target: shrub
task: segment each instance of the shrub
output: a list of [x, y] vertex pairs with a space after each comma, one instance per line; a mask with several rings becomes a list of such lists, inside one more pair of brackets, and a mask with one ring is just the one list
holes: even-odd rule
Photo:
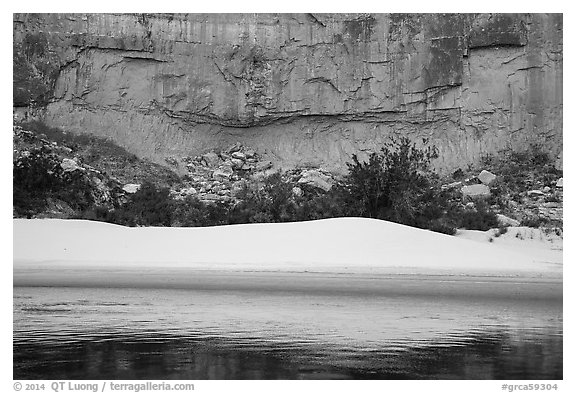
[[80, 155], [85, 163], [96, 167], [123, 182], [153, 182], [158, 185], [168, 186], [176, 184], [181, 181], [178, 175], [168, 168], [144, 159], [140, 159], [134, 154], [129, 152], [124, 148], [116, 144], [110, 139], [85, 133], [79, 134], [64, 131], [58, 128], [50, 127], [41, 122], [33, 121], [21, 124], [23, 128], [32, 132], [39, 136], [74, 149], [76, 155]]
[[91, 189], [82, 173], [76, 172], [64, 172], [60, 164], [60, 159], [46, 148], [42, 147], [28, 151], [28, 155], [16, 158], [13, 163], [13, 205], [18, 215], [29, 217], [41, 212], [47, 205], [47, 199], [52, 198], [64, 201], [74, 209], [81, 210], [91, 205], [94, 201], [91, 193]]
[[481, 203], [476, 203], [476, 211], [466, 211], [461, 214], [461, 218], [460, 227], [467, 229], [476, 230], [486, 231], [490, 229], [498, 227], [498, 219], [495, 213], [487, 208]]
[[445, 228], [441, 228], [438, 222], [434, 222], [442, 217], [447, 207], [447, 200], [442, 195], [436, 183], [437, 177], [430, 167], [431, 161], [439, 156], [437, 150], [434, 146], [426, 146], [428, 141], [424, 140], [424, 148], [420, 149], [407, 138], [403, 137], [398, 140], [393, 140], [382, 148], [381, 152], [371, 154], [366, 162], [360, 162], [354, 154], [352, 163], [348, 164], [349, 172], [343, 181], [345, 193], [344, 203], [351, 214], [364, 217], [381, 219], [423, 228], [434, 228], [449, 231]]
[[167, 188], [162, 188], [158, 189], [154, 184], [148, 182], [143, 184], [139, 190], [131, 196], [129, 201], [122, 208], [116, 209], [111, 213], [111, 218], [114, 222], [125, 225], [152, 226], [170, 226], [172, 221], [174, 205]]
[[269, 214], [273, 222], [279, 222], [292, 221], [295, 210], [295, 205], [292, 196], [292, 184], [283, 180], [281, 173], [278, 172], [273, 174], [265, 179], [261, 195], [264, 209], [263, 212]]
[[114, 212], [105, 207], [101, 206], [93, 206], [85, 210], [80, 213], [77, 218], [95, 221], [100, 221], [113, 223], [120, 224], [120, 222], [117, 222], [116, 217], [114, 217]]
[[544, 224], [545, 224], [549, 221], [547, 219], [537, 216], [531, 216], [524, 218], [521, 222], [521, 226], [525, 226], [534, 228], [538, 228]]
[[190, 227], [205, 226], [207, 222], [207, 212], [206, 205], [198, 200], [196, 196], [189, 195], [183, 200], [174, 203], [173, 221], [171, 225], [176, 226]]
[[558, 177], [562, 175], [562, 171], [556, 169], [549, 155], [536, 145], [532, 145], [529, 149], [522, 151], [503, 150], [496, 155], [490, 155], [482, 157], [482, 166], [498, 175], [498, 183], [493, 185], [501, 188], [502, 193], [516, 193], [527, 190], [533, 182], [547, 184], [556, 181]]
[[301, 186], [304, 191], [304, 195], [296, 199], [295, 221], [301, 221], [322, 219], [329, 218], [350, 216], [354, 214], [347, 204], [350, 199], [345, 188], [341, 185], [335, 185], [327, 192], [310, 187], [310, 189], [306, 189], [306, 186]]
[[172, 226], [194, 227], [224, 225], [229, 224], [229, 207], [227, 203], [217, 202], [219, 203], [203, 203], [195, 196], [191, 195], [180, 201], [173, 201], [174, 210], [172, 216], [173, 217]]
[[452, 173], [452, 178], [455, 180], [460, 180], [464, 178], [466, 176], [461, 168], [459, 168]]
[[435, 232], [436, 232], [449, 235], [454, 235], [456, 232], [456, 228], [453, 226], [446, 223], [441, 220], [433, 220], [429, 225], [429, 229]]
[[253, 189], [246, 187], [238, 197], [242, 200], [230, 209], [229, 216], [229, 223], [234, 224], [256, 222], [262, 223], [269, 222], [286, 222], [295, 220], [297, 207], [292, 194], [293, 185], [289, 182], [283, 180], [281, 173], [275, 173], [265, 179], [261, 187]]

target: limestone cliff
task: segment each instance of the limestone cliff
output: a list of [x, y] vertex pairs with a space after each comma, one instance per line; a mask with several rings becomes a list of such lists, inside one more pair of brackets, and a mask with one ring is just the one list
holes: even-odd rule
[[283, 166], [312, 165], [340, 171], [354, 152], [362, 156], [378, 149], [391, 135], [406, 135], [416, 139], [427, 138], [439, 147], [441, 159], [436, 163], [440, 169], [451, 169], [477, 161], [481, 155], [509, 147], [520, 150], [533, 143], [546, 147], [554, 157], [562, 151], [562, 14], [552, 14], [138, 14], [14, 14], [14, 106], [19, 107], [40, 107], [45, 123], [73, 132], [108, 136], [136, 154], [162, 162], [167, 158], [194, 155], [240, 142]]

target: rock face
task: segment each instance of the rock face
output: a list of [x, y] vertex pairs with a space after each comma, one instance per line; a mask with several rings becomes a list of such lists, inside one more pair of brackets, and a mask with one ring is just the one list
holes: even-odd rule
[[306, 165], [342, 171], [353, 153], [362, 159], [380, 147], [392, 135], [406, 135], [416, 140], [426, 136], [439, 148], [438, 169], [449, 169], [479, 160], [482, 155], [507, 147], [519, 149], [538, 143], [555, 157], [562, 151], [562, 106], [563, 20], [561, 14], [189, 14], [14, 14], [14, 105], [23, 108], [45, 108], [37, 114], [48, 124], [76, 133], [87, 132], [108, 137], [135, 154], [166, 164], [165, 157], [202, 154], [240, 141], [283, 168]]

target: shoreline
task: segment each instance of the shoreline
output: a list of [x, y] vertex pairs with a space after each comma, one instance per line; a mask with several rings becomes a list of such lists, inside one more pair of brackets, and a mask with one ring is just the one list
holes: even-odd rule
[[106, 223], [76, 220], [14, 220], [13, 286], [71, 286], [229, 290], [306, 291], [310, 292], [396, 295], [510, 297], [521, 299], [562, 299], [562, 251], [554, 250], [538, 253], [535, 247], [512, 247], [509, 240], [503, 246], [450, 236], [383, 221], [355, 218], [344, 218], [281, 224], [253, 224], [200, 228], [123, 227]]
[[325, 273], [269, 271], [229, 271], [178, 269], [151, 270], [145, 271], [138, 269], [43, 269], [14, 269], [14, 287], [44, 287], [154, 289], [216, 291], [243, 291], [285, 293], [294, 292], [320, 295], [446, 297], [523, 300], [562, 300], [563, 292], [562, 277], [498, 276], [466, 276], [434, 274], [380, 274], [344, 273]]

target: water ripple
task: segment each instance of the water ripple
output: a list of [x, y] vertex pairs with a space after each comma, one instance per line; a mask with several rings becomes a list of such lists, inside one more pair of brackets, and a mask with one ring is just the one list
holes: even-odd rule
[[[229, 378], [455, 378], [555, 379], [562, 377], [562, 305], [524, 302], [491, 301], [470, 303], [462, 300], [340, 296], [275, 296], [266, 294], [200, 291], [47, 288], [14, 288], [14, 377], [20, 379], [32, 378], [97, 379], [104, 377], [127, 379], [151, 378], [156, 371], [160, 379]], [[57, 368], [51, 364], [66, 365]]]

